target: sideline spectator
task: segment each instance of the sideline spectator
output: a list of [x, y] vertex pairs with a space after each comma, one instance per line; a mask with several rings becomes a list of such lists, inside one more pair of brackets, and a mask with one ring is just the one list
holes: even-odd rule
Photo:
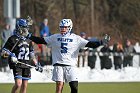
[[[78, 58], [78, 65], [77, 63], [78, 67], [83, 67], [87, 66], [88, 61], [87, 63], [88, 59], [88, 48], [87, 47], [83, 47], [85, 48], [81, 48], [79, 51]], [[85, 32], [81, 32], [80, 35], [82, 38], [87, 39], [86, 33]]]
[[10, 25], [9, 24], [5, 24], [5, 27], [1, 33], [2, 43], [2, 48], [6, 42], [11, 35], [12, 35], [12, 31], [10, 29]]
[[133, 45], [132, 45], [130, 40], [128, 38], [125, 42], [124, 49], [124, 54], [125, 52], [123, 63], [123, 67], [124, 67], [128, 66], [126, 65], [133, 66], [133, 55], [130, 54], [132, 53], [136, 53], [136, 50], [135, 50]]
[[[51, 55], [50, 51], [51, 53], [50, 48], [49, 48], [45, 45], [41, 44], [39, 45], [38, 45], [41, 50], [41, 54], [42, 58], [41, 56], [42, 60], [42, 61], [46, 62], [46, 61], [50, 61]], [[46, 19], [48, 18], [44, 19], [43, 23], [41, 23], [40, 28], [40, 36], [43, 37], [47, 37], [51, 35], [50, 30], [48, 24], [48, 19]], [[45, 62], [44, 64], [46, 64]], [[42, 63], [43, 63], [44, 62], [42, 62]]]
[[[89, 65], [90, 69], [94, 69], [95, 68], [95, 64], [97, 57], [95, 53], [97, 50], [98, 49], [88, 48], [88, 67]], [[89, 41], [97, 41], [95, 42], [100, 41], [96, 38], [90, 38]]]
[[122, 65], [123, 61], [121, 53], [123, 53], [123, 47], [121, 43], [118, 42], [113, 45], [113, 49], [114, 57], [113, 55], [114, 60], [114, 64], [115, 70], [123, 68], [122, 67]]
[[95, 53], [96, 51], [96, 49], [90, 48], [88, 48], [88, 67], [89, 65], [90, 69], [94, 69], [95, 68], [95, 64], [97, 57]]
[[112, 52], [111, 49], [110, 49], [108, 44], [105, 45], [105, 46], [100, 49], [102, 50], [100, 50], [103, 54], [104, 55], [100, 56], [100, 60], [101, 64], [100, 62], [101, 66], [101, 69], [105, 69], [103, 68], [107, 69], [111, 69], [112, 65], [112, 62], [110, 58], [109, 57], [109, 53]]
[[43, 23], [41, 23], [40, 30], [40, 36], [42, 37], [46, 37], [51, 35], [48, 24], [48, 19], [44, 19]]
[[[2, 43], [2, 47], [3, 47], [8, 39], [12, 34], [12, 31], [10, 29], [10, 25], [9, 24], [5, 24], [5, 27], [1, 33]], [[1, 64], [1, 71], [2, 71], [6, 72], [7, 70], [8, 62], [8, 58], [1, 57], [1, 62], [0, 60]]]

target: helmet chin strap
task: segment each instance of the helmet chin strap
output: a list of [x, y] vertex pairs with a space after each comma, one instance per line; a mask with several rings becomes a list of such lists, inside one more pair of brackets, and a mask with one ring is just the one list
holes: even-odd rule
[[70, 35], [70, 32], [65, 32], [67, 33], [61, 34], [63, 36]]
[[68, 33], [67, 32], [65, 33], [61, 33], [62, 36], [64, 36]]

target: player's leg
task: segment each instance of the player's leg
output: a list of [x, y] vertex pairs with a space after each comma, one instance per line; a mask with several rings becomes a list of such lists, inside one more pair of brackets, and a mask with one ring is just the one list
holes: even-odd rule
[[127, 67], [127, 61], [124, 60], [123, 63], [123, 67]]
[[59, 66], [54, 66], [53, 73], [53, 75], [52, 80], [56, 82], [56, 93], [62, 93], [63, 88], [64, 84], [64, 75], [63, 77], [64, 73], [63, 75], [64, 70], [63, 72], [63, 67]]
[[70, 83], [69, 81], [69, 85], [71, 89], [71, 93], [78, 93], [78, 81], [71, 81]]
[[77, 66], [80, 67], [81, 65], [81, 59], [82, 55], [81, 51], [78, 55], [78, 59]]
[[22, 85], [20, 91], [20, 93], [26, 93], [27, 89], [28, 81], [31, 77], [31, 72], [29, 68], [23, 68], [22, 71], [23, 69], [22, 74]]
[[56, 81], [56, 93], [62, 93], [63, 88], [64, 84], [64, 82], [60, 81]]
[[22, 80], [22, 85], [20, 91], [20, 93], [26, 93], [27, 90], [28, 80]]
[[129, 66], [133, 66], [133, 60], [129, 60], [128, 62]]
[[86, 66], [85, 65], [85, 54], [83, 54], [82, 57], [82, 67]]
[[15, 81], [15, 83], [12, 89], [11, 93], [18, 93], [19, 89], [20, 90], [22, 83], [22, 79], [20, 79], [16, 78]]
[[78, 72], [76, 67], [70, 66], [66, 66], [65, 76], [67, 81], [68, 83], [69, 81], [69, 85], [71, 89], [71, 93], [78, 93]]
[[14, 67], [13, 70], [14, 77], [15, 79], [15, 83], [12, 89], [11, 93], [17, 93], [21, 87], [22, 83], [22, 78], [21, 73], [22, 75], [22, 70], [20, 68], [16, 67]]

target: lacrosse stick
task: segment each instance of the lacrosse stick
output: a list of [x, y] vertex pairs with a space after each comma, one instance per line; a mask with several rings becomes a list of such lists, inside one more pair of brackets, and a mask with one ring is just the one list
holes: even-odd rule
[[[18, 61], [17, 62], [17, 63], [22, 64], [31, 68], [36, 68], [36, 66], [31, 66], [33, 65], [28, 64]], [[43, 67], [40, 67], [44, 70], [41, 72], [46, 71], [49, 69], [43, 69]], [[39, 72], [40, 72], [40, 71], [39, 70]]]
[[18, 61], [16, 62], [27, 66], [31, 68], [35, 68], [36, 67], [31, 65]]
[[[11, 50], [9, 51], [10, 55], [11, 53], [20, 41], [22, 37], [20, 37], [13, 46]], [[8, 55], [4, 53], [4, 54], [1, 55], [5, 58], [8, 58], [9, 55]]]
[[27, 16], [28, 25], [31, 26], [33, 23], [33, 21], [31, 17], [29, 16]]

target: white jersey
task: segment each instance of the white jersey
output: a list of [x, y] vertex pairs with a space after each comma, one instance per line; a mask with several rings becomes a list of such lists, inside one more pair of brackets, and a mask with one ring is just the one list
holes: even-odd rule
[[52, 48], [52, 54], [53, 66], [56, 63], [61, 64], [75, 66], [77, 65], [78, 57], [78, 55], [80, 48], [85, 47], [85, 46], [89, 41], [84, 39], [81, 37], [77, 35], [72, 33], [73, 34], [68, 34], [64, 36], [63, 36], [60, 34], [55, 34], [48, 37], [44, 37], [45, 41], [46, 41], [48, 46]]

